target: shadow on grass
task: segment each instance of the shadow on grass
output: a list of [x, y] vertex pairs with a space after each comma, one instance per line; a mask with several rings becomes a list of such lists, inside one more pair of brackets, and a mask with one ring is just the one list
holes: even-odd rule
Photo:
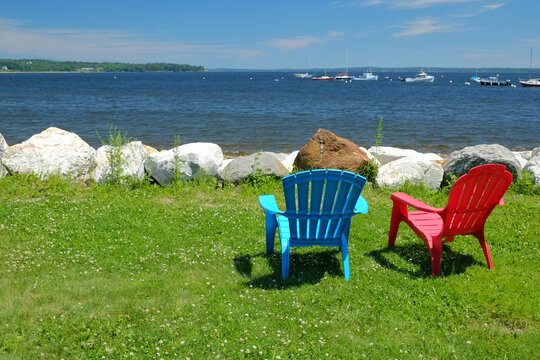
[[[409, 277], [414, 278], [427, 278], [431, 277], [431, 256], [427, 247], [422, 243], [413, 243], [415, 244], [397, 245], [392, 248], [386, 247], [380, 250], [372, 251], [366, 254], [374, 259], [380, 265], [391, 270], [405, 274]], [[453, 251], [447, 244], [443, 243], [441, 270], [440, 276], [446, 276], [464, 273], [469, 266], [482, 264], [474, 259], [471, 255], [464, 255]], [[402, 259], [395, 262], [390, 259], [397, 256]]]
[[[271, 254], [261, 253], [250, 255], [237, 256], [234, 260], [235, 267], [240, 274], [250, 278], [246, 285], [264, 289], [270, 289], [294, 287], [306, 284], [316, 284], [326, 276], [344, 277], [341, 267], [341, 253], [338, 249], [332, 250], [325, 249], [320, 251], [297, 253], [291, 250], [289, 268], [289, 275], [287, 279], [282, 279], [282, 268], [281, 253], [275, 252]], [[261, 257], [267, 260], [272, 270], [271, 274], [253, 278], [252, 274], [253, 268], [253, 259], [257, 257]]]

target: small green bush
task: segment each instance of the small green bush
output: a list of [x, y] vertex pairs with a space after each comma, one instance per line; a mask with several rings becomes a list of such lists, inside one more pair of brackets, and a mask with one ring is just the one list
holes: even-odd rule
[[532, 175], [525, 171], [522, 171], [522, 179], [515, 178], [509, 190], [518, 194], [525, 195], [540, 195], [540, 185], [535, 185]]

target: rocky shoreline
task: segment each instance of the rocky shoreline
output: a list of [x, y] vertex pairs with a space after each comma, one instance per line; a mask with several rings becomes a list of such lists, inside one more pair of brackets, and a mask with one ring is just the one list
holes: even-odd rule
[[487, 163], [497, 163], [505, 165], [515, 178], [520, 178], [523, 171], [529, 173], [536, 185], [540, 185], [540, 146], [531, 151], [512, 151], [498, 144], [469, 146], [445, 156], [433, 153], [421, 153], [414, 150], [382, 146], [366, 149], [323, 129], [319, 130], [302, 149], [289, 154], [283, 153], [262, 152], [227, 159], [217, 144], [200, 142], [182, 145], [169, 150], [159, 151], [136, 140], [117, 148], [107, 144], [95, 150], [77, 135], [55, 127], [51, 127], [21, 143], [9, 146], [0, 133], [0, 177], [18, 173], [27, 174], [32, 173], [42, 178], [55, 175], [87, 182], [91, 179], [99, 183], [107, 182], [115, 173], [121, 172], [122, 177], [133, 177], [139, 179], [149, 176], [162, 186], [168, 186], [176, 177], [186, 181], [204, 176], [210, 176], [236, 183], [252, 175], [270, 175], [281, 177], [289, 175], [294, 169], [299, 170], [322, 167], [360, 172], [369, 163], [379, 169], [374, 181], [377, 187], [396, 188], [408, 181], [413, 184], [423, 184], [429, 188], [436, 189], [440, 187], [446, 174], [462, 175], [475, 166]]

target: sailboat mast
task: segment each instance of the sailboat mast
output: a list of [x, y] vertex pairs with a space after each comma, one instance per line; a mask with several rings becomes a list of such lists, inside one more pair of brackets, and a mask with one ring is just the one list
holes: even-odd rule
[[348, 76], [348, 68], [349, 64], [348, 53], [348, 48], [346, 48], [346, 73]]
[[529, 80], [532, 79], [532, 49], [531, 47], [530, 56], [530, 73]]

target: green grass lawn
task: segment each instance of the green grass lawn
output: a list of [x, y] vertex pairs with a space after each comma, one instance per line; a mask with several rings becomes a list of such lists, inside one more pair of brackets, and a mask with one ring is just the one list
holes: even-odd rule
[[[540, 352], [540, 196], [507, 192], [504, 207], [497, 207], [487, 222], [486, 234], [495, 268], [488, 270], [481, 248], [474, 237], [458, 237], [454, 243], [444, 244], [441, 277], [431, 278], [429, 249], [403, 224], [394, 249], [386, 248], [391, 210], [390, 192], [366, 187], [363, 193], [370, 207], [369, 214], [354, 216], [350, 236], [351, 281], [344, 281], [339, 249], [317, 247], [292, 250], [290, 276], [285, 282], [281, 278], [281, 258], [278, 254], [265, 255], [264, 214], [258, 205], [258, 194], [276, 194], [280, 207], [285, 208], [279, 180], [219, 189], [212, 181], [180, 184], [166, 189], [148, 184], [135, 187], [99, 185], [87, 187], [55, 179], [45, 181], [19, 176], [0, 178], [0, 359], [203, 359], [210, 358], [233, 359], [537, 359]], [[446, 204], [447, 193], [408, 188], [410, 194], [436, 207]]]

